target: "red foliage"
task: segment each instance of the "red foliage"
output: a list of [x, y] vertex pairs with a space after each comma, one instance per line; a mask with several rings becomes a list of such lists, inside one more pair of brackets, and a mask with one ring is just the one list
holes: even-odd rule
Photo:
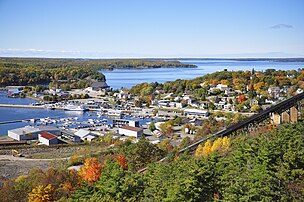
[[243, 94], [241, 95], [239, 95], [238, 98], [238, 102], [241, 103], [245, 101], [246, 99], [245, 95]]
[[125, 170], [129, 169], [128, 168], [127, 159], [123, 156], [119, 154], [116, 159], [117, 159], [117, 161], [121, 167]]

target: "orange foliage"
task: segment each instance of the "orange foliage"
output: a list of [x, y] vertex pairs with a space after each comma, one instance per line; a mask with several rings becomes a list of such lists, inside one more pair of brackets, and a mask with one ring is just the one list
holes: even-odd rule
[[248, 90], [252, 90], [253, 88], [253, 84], [251, 82], [248, 86]]
[[123, 156], [119, 154], [116, 159], [117, 159], [117, 161], [121, 167], [125, 170], [129, 169], [128, 168], [127, 159]]
[[218, 80], [214, 79], [210, 80], [210, 83], [213, 85], [217, 85], [218, 84]]
[[221, 82], [220, 80], [221, 84], [229, 86], [230, 84], [231, 83], [227, 80], [221, 80]]
[[255, 84], [254, 85], [254, 89], [255, 91], [259, 91], [261, 88], [265, 86], [265, 83], [263, 82], [259, 82]]
[[83, 168], [82, 166], [79, 172], [79, 175], [82, 181], [86, 181], [87, 180], [89, 184], [93, 184], [95, 182], [99, 180], [101, 174], [101, 170], [102, 166], [100, 162], [95, 158], [89, 158], [85, 159], [85, 162]]
[[148, 100], [146, 100], [147, 102], [147, 103], [151, 104], [153, 99], [153, 96], [152, 95], [148, 95], [146, 99]]
[[246, 99], [245, 95], [243, 94], [241, 95], [239, 95], [238, 98], [238, 102], [241, 103], [245, 101]]

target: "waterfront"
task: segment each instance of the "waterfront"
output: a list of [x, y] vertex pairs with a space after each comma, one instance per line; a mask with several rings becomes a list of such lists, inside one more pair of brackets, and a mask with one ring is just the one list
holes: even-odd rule
[[106, 77], [108, 85], [109, 85], [114, 89], [119, 89], [123, 87], [129, 88], [139, 83], [148, 82], [157, 82], [162, 83], [168, 81], [173, 81], [177, 79], [192, 79], [196, 77], [201, 76], [218, 71], [226, 69], [230, 71], [247, 70], [252, 70], [253, 68], [260, 71], [268, 69], [285, 70], [296, 70], [300, 68], [304, 68], [304, 62], [283, 62], [261, 61], [246, 61], [224, 60], [181, 60], [180, 62], [187, 64], [193, 64], [199, 66], [196, 68], [166, 68], [144, 69], [117, 69], [111, 70], [101, 71]]
[[[190, 79], [210, 73], [226, 69], [235, 71], [240, 70], [252, 70], [253, 67], [256, 70], [265, 70], [270, 68], [274, 69], [289, 70], [293, 69], [304, 68], [304, 62], [280, 62], [252, 61], [212, 60], [185, 60], [183, 63], [194, 64], [198, 66], [198, 68], [168, 68], [146, 69], [139, 70], [127, 69], [122, 70], [120, 69], [116, 69], [112, 71], [103, 71], [107, 78], [107, 82], [112, 88], [129, 87], [144, 82], [162, 82], [179, 79]], [[108, 117], [97, 117], [93, 112], [76, 113], [59, 110], [34, 109], [14, 108], [0, 108], [0, 121], [6, 121], [26, 119], [36, 118], [57, 117], [61, 118], [72, 117], [78, 117], [78, 121], [86, 121], [89, 119], [102, 119]], [[8, 98], [5, 93], [0, 91], [0, 104], [20, 104], [27, 105], [36, 101], [28, 98]], [[21, 122], [19, 123], [13, 123], [0, 125], [0, 135], [7, 135], [7, 130], [24, 126], [30, 124], [25, 122]]]
[[[99, 118], [95, 112], [80, 112], [74, 111], [52, 110], [43, 109], [23, 108], [12, 108], [0, 107], [0, 122], [18, 120], [23, 120], [28, 119], [39, 118], [56, 117], [56, 119], [72, 117], [77, 117], [77, 122], [86, 122], [90, 119], [99, 119], [97, 120], [107, 119], [106, 124], [111, 124], [113, 119], [115, 119], [115, 117], [100, 116]], [[27, 98], [7, 98], [5, 91], [0, 91], [0, 103], [18, 104], [27, 105], [36, 102], [35, 100]], [[11, 129], [19, 128], [28, 125], [35, 125], [34, 123], [24, 122], [16, 122], [18, 123], [0, 124], [0, 136], [4, 136], [7, 135], [7, 131]], [[129, 119], [138, 120], [142, 124], [146, 122], [151, 120], [149, 119], [127, 118]], [[81, 126], [85, 124], [77, 124]]]

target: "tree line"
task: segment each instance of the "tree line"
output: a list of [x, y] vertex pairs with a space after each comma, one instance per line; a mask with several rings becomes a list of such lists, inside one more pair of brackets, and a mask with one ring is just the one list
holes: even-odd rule
[[[194, 154], [189, 153], [177, 154], [177, 148], [169, 145], [168, 141], [157, 146], [150, 143], [145, 139], [140, 139], [138, 143], [133, 144], [129, 141], [115, 143], [115, 150], [108, 151], [102, 158], [91, 157], [84, 160], [84, 165], [79, 171], [51, 168], [45, 172], [34, 168], [28, 175], [24, 175], [12, 180], [7, 180], [1, 187], [0, 196], [3, 201], [301, 201], [304, 196], [304, 139], [303, 135], [304, 129], [304, 122], [293, 124], [285, 124], [281, 128], [262, 133], [252, 135], [244, 134], [237, 137], [227, 138], [227, 137], [210, 140], [198, 147]], [[153, 163], [166, 153], [170, 156], [167, 160], [161, 163]], [[139, 168], [149, 165], [148, 169], [143, 175], [136, 172]]]

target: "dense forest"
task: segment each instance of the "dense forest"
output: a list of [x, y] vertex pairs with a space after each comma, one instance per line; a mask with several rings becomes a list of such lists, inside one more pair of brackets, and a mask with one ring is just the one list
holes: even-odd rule
[[[0, 87], [11, 85], [33, 85], [48, 84], [51, 82], [59, 82], [81, 88], [86, 87], [89, 82], [85, 79], [88, 78], [98, 80], [104, 79], [104, 75], [97, 71], [102, 69], [125, 68], [149, 68], [172, 67], [194, 67], [196, 66], [181, 63], [177, 61], [151, 60], [122, 60], [109, 60], [77, 59], [55, 59], [33, 58], [0, 58]], [[82, 84], [77, 84], [77, 82]]]
[[[16, 179], [7, 181], [2, 185], [0, 196], [3, 201], [303, 201], [304, 193], [304, 122], [292, 124], [286, 124], [276, 129], [263, 133], [245, 134], [229, 138], [220, 138], [209, 141], [198, 147], [194, 154], [188, 153], [177, 155], [176, 150], [172, 145], [163, 143], [156, 146], [143, 139], [133, 145], [129, 142], [117, 142], [114, 149], [101, 157], [84, 159], [84, 165], [79, 172], [71, 171], [61, 168], [51, 168], [45, 172], [34, 169], [27, 175], [20, 176]], [[170, 156], [165, 163], [152, 163], [166, 153]], [[145, 165], [149, 165], [148, 170], [142, 174], [135, 171]]]
[[197, 67], [194, 65], [188, 64], [184, 64], [178, 61], [173, 61], [145, 59], [62, 59], [40, 58], [0, 58], [0, 67], [9, 67], [14, 68], [19, 67], [39, 67], [46, 68], [71, 67], [75, 66], [83, 68], [98, 69], [98, 70], [102, 69], [123, 68], [158, 68], [163, 67], [161, 68], [170, 67]]

